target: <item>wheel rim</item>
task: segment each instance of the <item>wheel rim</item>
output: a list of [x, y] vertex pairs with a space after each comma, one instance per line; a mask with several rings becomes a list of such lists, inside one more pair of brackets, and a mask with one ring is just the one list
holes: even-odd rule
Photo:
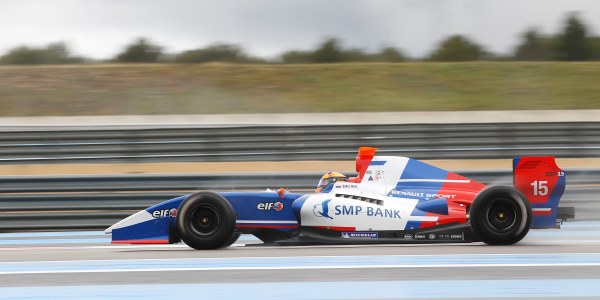
[[220, 226], [221, 222], [221, 217], [217, 209], [211, 205], [204, 204], [199, 206], [195, 209], [192, 212], [190, 225], [193, 232], [197, 235], [203, 237], [207, 237], [211, 236], [217, 232]]
[[501, 233], [509, 232], [514, 228], [517, 223], [518, 217], [516, 208], [514, 203], [506, 199], [496, 199], [489, 204], [486, 211], [486, 222], [489, 228], [494, 231]]

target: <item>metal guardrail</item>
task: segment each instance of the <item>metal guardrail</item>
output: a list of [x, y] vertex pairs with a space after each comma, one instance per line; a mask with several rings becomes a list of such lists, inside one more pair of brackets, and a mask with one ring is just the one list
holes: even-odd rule
[[[21, 177], [3, 178], [0, 182], [0, 231], [82, 229], [103, 229], [134, 212], [173, 197], [201, 190], [263, 190], [268, 187], [273, 189], [284, 187], [297, 192], [312, 190], [322, 174], [310, 173], [297, 174], [201, 175], [135, 175], [70, 177], [66, 176], [48, 177]], [[567, 170], [567, 188], [561, 204], [565, 206], [576, 206], [576, 219], [596, 219], [600, 212], [600, 201], [594, 201], [600, 191], [600, 171], [589, 171]], [[475, 172], [460, 172], [460, 174], [485, 183], [508, 185], [512, 183], [512, 173], [499, 171], [487, 172], [477, 171]]]
[[560, 157], [600, 157], [600, 123], [517, 123], [485, 124], [421, 124], [375, 125], [378, 120], [373, 120], [374, 125], [276, 126], [183, 127], [179, 126], [154, 128], [137, 126], [103, 129], [97, 127], [65, 128], [55, 128], [0, 129], [0, 163], [9, 164], [41, 163], [94, 162], [232, 161], [315, 160], [354, 160], [357, 147], [366, 145], [380, 148], [380, 154], [408, 156], [419, 159], [446, 158], [508, 158], [525, 155], [552, 155]]

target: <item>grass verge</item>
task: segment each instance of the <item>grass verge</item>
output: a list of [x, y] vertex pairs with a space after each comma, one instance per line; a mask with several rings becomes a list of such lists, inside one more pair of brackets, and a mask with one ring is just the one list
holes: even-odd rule
[[293, 65], [261, 65], [225, 64], [179, 65], [162, 64], [146, 65], [74, 65], [68, 66], [0, 67], [0, 116], [66, 116], [89, 115], [152, 114], [274, 113], [291, 112], [427, 111], [562, 109], [587, 109], [600, 108], [600, 63], [536, 62], [491, 62], [445, 63], [415, 62], [411, 63], [360, 63]]

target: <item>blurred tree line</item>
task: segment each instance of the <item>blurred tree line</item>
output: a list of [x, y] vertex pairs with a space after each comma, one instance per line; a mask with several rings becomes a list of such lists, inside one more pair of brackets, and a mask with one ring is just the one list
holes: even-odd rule
[[5, 55], [0, 58], [0, 63], [5, 64], [19, 64], [24, 65], [47, 64], [68, 64], [83, 63], [87, 60], [78, 56], [72, 56], [64, 43], [53, 43], [44, 48], [35, 48], [23, 46], [12, 49]]
[[401, 62], [405, 60], [405, 56], [398, 49], [391, 47], [386, 47], [375, 53], [368, 53], [360, 49], [343, 49], [339, 40], [333, 38], [329, 38], [324, 41], [318, 48], [312, 51], [290, 51], [286, 52], [281, 55], [281, 61], [284, 63], [326, 63], [353, 62]]
[[[202, 48], [185, 51], [174, 55], [165, 53], [163, 48], [144, 38], [139, 38], [107, 62], [134, 63], [146, 63], [171, 62], [188, 64], [212, 62], [245, 63], [282, 63], [291, 64], [353, 62], [402, 62], [408, 60], [402, 51], [393, 47], [385, 47], [374, 53], [355, 48], [345, 49], [337, 38], [329, 38], [325, 40], [313, 50], [294, 50], [283, 53], [278, 59], [270, 61], [248, 55], [237, 45], [221, 43]], [[511, 56], [503, 57], [486, 51], [482, 46], [462, 35], [451, 36], [439, 43], [433, 52], [422, 60], [437, 61], [512, 60], [529, 61], [575, 61], [600, 60], [600, 37], [592, 36], [585, 23], [581, 21], [577, 14], [572, 13], [567, 18], [561, 31], [554, 35], [545, 35], [533, 27], [522, 34], [520, 43]], [[0, 58], [0, 64], [20, 64], [24, 65], [43, 64], [68, 64], [94, 62], [92, 60], [72, 55], [64, 43], [53, 43], [44, 48], [20, 47], [11, 50]]]

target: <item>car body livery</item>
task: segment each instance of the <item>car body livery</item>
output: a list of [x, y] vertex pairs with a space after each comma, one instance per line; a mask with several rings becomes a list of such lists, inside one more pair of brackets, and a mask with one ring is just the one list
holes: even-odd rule
[[416, 160], [404, 157], [375, 156], [375, 148], [361, 147], [356, 159], [357, 176], [346, 181], [338, 181], [318, 193], [304, 194], [291, 193], [284, 190], [260, 192], [201, 192], [168, 200], [141, 211], [111, 226], [105, 233], [112, 233], [112, 243], [151, 244], [184, 242], [195, 249], [215, 249], [229, 246], [242, 234], [253, 234], [265, 243], [284, 244], [331, 244], [475, 242], [480, 241], [490, 244], [514, 244], [523, 238], [530, 228], [560, 228], [558, 203], [565, 189], [566, 173], [557, 166], [553, 157], [516, 157], [513, 162], [514, 186], [487, 186], [479, 182]]

